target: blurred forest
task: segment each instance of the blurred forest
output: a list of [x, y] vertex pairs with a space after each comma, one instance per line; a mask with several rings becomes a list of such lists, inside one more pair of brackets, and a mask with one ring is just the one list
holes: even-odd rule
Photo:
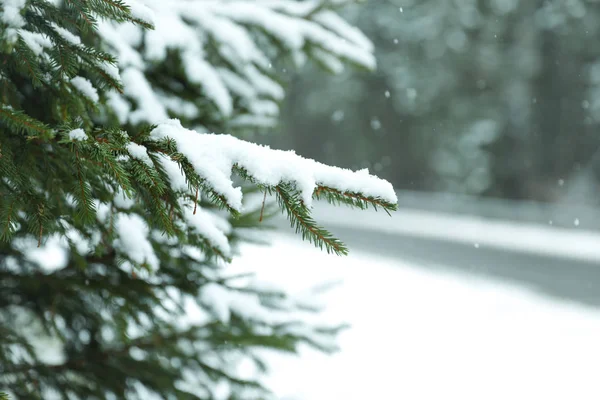
[[282, 135], [275, 135], [273, 144], [325, 162], [347, 167], [369, 169], [394, 183], [398, 189], [440, 191], [517, 199], [596, 204], [599, 191], [596, 182], [600, 173], [600, 2], [596, 0], [371, 0], [363, 4], [344, 8], [345, 15], [369, 36], [375, 45], [378, 64], [376, 72], [346, 70], [332, 79], [308, 67], [291, 80], [291, 89], [283, 112]]

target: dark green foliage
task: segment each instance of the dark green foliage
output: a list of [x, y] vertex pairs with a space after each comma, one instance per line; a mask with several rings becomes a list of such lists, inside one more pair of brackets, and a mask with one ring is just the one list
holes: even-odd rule
[[[330, 340], [342, 327], [303, 326], [299, 313], [316, 310], [278, 290], [260, 289], [246, 276], [231, 276], [223, 266], [232, 258], [239, 242], [248, 240], [244, 228], [265, 229], [268, 225], [258, 223], [278, 210], [269, 204], [242, 212], [233, 209], [226, 196], [207, 182], [173, 140], [152, 137], [153, 125], [120, 124], [106, 105], [108, 94], [124, 90], [112, 72], [117, 62], [95, 31], [100, 19], [131, 23], [150, 29], [149, 23], [133, 17], [127, 5], [119, 0], [66, 0], [59, 5], [43, 0], [29, 0], [22, 11], [23, 25], [0, 30], [0, 186], [0, 387], [18, 399], [43, 399], [52, 396], [62, 399], [148, 399], [150, 395], [165, 399], [212, 399], [215, 385], [225, 383], [229, 386], [231, 399], [266, 398], [269, 392], [258, 380], [239, 377], [235, 368], [237, 358], [249, 359], [261, 373], [267, 368], [255, 350], [265, 348], [294, 353], [302, 342], [324, 351], [336, 350]], [[292, 180], [267, 187], [237, 165], [231, 169], [243, 183], [247, 197], [272, 193], [303, 237], [335, 254], [347, 254], [346, 246], [315, 223]], [[370, 205], [392, 211], [397, 205], [367, 195], [318, 186], [313, 197], [361, 208]], [[209, 213], [231, 229], [223, 228], [227, 247], [188, 221], [197, 211]], [[184, 176], [188, 191], [173, 187], [169, 170], [161, 160], [171, 160]], [[249, 313], [225, 303], [226, 315], [215, 303], [232, 298], [261, 310], [264, 314]], [[226, 127], [227, 123], [215, 111], [210, 115], [182, 122]], [[123, 244], [129, 240], [147, 245], [143, 257]], [[72, 80], [76, 77], [85, 78], [97, 91], [85, 91]], [[60, 256], [43, 251], [61, 249]], [[147, 159], [132, 149], [144, 149]], [[194, 384], [181, 385], [192, 376]], [[195, 92], [198, 103], [207, 101]]]

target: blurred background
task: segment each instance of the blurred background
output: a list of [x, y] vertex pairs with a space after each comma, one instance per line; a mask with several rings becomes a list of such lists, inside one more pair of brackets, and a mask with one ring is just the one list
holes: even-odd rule
[[[352, 256], [340, 262], [308, 250], [300, 254], [297, 243], [278, 238], [275, 248], [298, 252], [297, 265], [265, 271], [288, 285], [312, 277], [314, 283], [332, 274], [346, 283], [327, 300], [333, 316], [345, 316], [354, 327], [341, 339], [342, 353], [330, 361], [307, 353], [302, 362], [281, 362], [276, 381], [289, 399], [370, 398], [459, 399], [598, 399], [600, 390], [590, 372], [598, 369], [600, 322], [600, 4], [597, 0], [373, 0], [343, 9], [342, 13], [374, 42], [378, 63], [377, 72], [348, 70], [331, 77], [310, 66], [291, 76], [279, 134], [268, 138], [270, 144], [327, 163], [354, 169], [364, 168], [392, 182], [398, 191], [400, 210], [389, 217], [383, 213], [350, 211], [322, 205], [315, 208], [316, 218], [349, 245]], [[246, 255], [248, 260], [266, 260], [270, 252]], [[312, 374], [307, 381], [297, 382], [295, 371]]]
[[284, 108], [281, 133], [270, 138], [272, 144], [324, 162], [351, 168], [366, 168], [392, 182], [399, 190], [444, 193], [578, 206], [597, 206], [600, 165], [600, 49], [598, 42], [600, 26], [600, 2], [587, 0], [372, 0], [342, 9], [343, 15], [362, 30], [375, 44], [378, 66], [376, 73], [348, 69], [332, 78], [317, 68], [306, 68], [291, 78], [291, 89]]

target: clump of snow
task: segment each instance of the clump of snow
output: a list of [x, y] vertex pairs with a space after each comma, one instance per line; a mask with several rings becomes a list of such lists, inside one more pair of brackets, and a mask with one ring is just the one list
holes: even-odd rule
[[125, 94], [133, 98], [137, 103], [137, 107], [133, 112], [129, 113], [129, 120], [134, 124], [144, 121], [152, 123], [156, 123], [167, 119], [168, 115], [165, 107], [158, 98], [154, 90], [141, 71], [136, 68], [130, 67], [123, 71], [122, 76], [122, 80], [124, 87]]
[[283, 100], [285, 93], [283, 87], [272, 79], [263, 73], [259, 71], [259, 69], [252, 65], [248, 65], [244, 70], [245, 75], [248, 80], [253, 84], [256, 89], [258, 93], [264, 94], [273, 98], [277, 100]]
[[267, 128], [271, 128], [276, 126], [279, 120], [270, 116], [249, 114], [244, 114], [236, 117], [229, 121], [229, 126], [234, 127], [239, 126], [246, 127]]
[[99, 96], [97, 91], [89, 80], [83, 77], [77, 76], [73, 78], [72, 77], [71, 82], [74, 87], [86, 97], [90, 100], [95, 103], [99, 101]]
[[257, 100], [249, 104], [248, 109], [252, 112], [257, 115], [263, 115], [276, 116], [278, 113], [278, 105], [274, 102], [270, 100]]
[[151, 167], [154, 165], [148, 154], [146, 147], [133, 142], [127, 143], [127, 149], [130, 155], [134, 158], [139, 160], [143, 162], [147, 165]]
[[243, 97], [250, 98], [256, 98], [256, 91], [252, 85], [244, 79], [232, 71], [228, 69], [224, 68], [218, 68], [217, 71], [220, 77], [223, 82], [228, 88], [232, 92]]
[[45, 48], [52, 48], [53, 44], [49, 37], [45, 35], [35, 32], [31, 32], [23, 29], [19, 29], [18, 33], [25, 43], [35, 55], [40, 56], [43, 54]]
[[[375, 60], [371, 49], [363, 37], [359, 39], [356, 32], [350, 33], [349, 29], [341, 27], [339, 22], [326, 17], [320, 17], [338, 32], [333, 32], [314, 22], [300, 18], [296, 18], [275, 12], [261, 5], [243, 1], [216, 3], [209, 3], [211, 11], [218, 15], [225, 16], [239, 23], [256, 26], [265, 31], [280, 41], [293, 52], [299, 52], [307, 42], [331, 52], [337, 56], [350, 60], [371, 69], [375, 67]], [[348, 36], [359, 43], [349, 41], [348, 37], [338, 36], [339, 31]]]
[[94, 243], [93, 243], [82, 235], [81, 232], [73, 228], [69, 228], [67, 223], [64, 223], [65, 227], [67, 228], [65, 236], [68, 240], [75, 248], [76, 252], [81, 255], [86, 255], [92, 251]]
[[168, 111], [181, 116], [187, 119], [193, 119], [199, 116], [200, 112], [196, 104], [190, 101], [183, 99], [179, 97], [163, 93], [158, 93], [158, 97]]
[[368, 52], [372, 52], [374, 49], [374, 45], [360, 30], [344, 21], [338, 14], [329, 10], [323, 10], [315, 15], [313, 19], [318, 22], [323, 26], [336, 33], [350, 42], [355, 44], [360, 48]]
[[150, 231], [144, 220], [138, 214], [130, 214], [118, 213], [115, 219], [115, 231], [117, 238], [113, 241], [113, 246], [123, 254], [133, 261], [140, 264], [146, 264], [152, 271], [156, 271], [159, 267], [159, 261], [148, 238]]
[[131, 208], [135, 203], [133, 199], [126, 197], [125, 193], [121, 190], [118, 190], [115, 194], [115, 196], [113, 200], [116, 207], [121, 208], [119, 209], [127, 210]]
[[26, 4], [26, 0], [2, 0], [2, 6], [3, 10], [0, 14], [0, 20], [9, 27], [18, 28], [22, 27], [26, 23], [21, 13]]
[[133, 47], [139, 44], [135, 32], [141, 38], [141, 31], [137, 26], [133, 32], [126, 28], [130, 25], [116, 25], [107, 21], [99, 21], [97, 29], [104, 42], [111, 47], [118, 59], [119, 66], [123, 68], [131, 66], [142, 69], [144, 68], [144, 61], [140, 53]]
[[331, 54], [327, 52], [320, 49], [314, 49], [313, 54], [316, 58], [319, 61], [330, 71], [335, 74], [341, 74], [344, 70], [344, 66], [343, 62]]
[[121, 95], [114, 91], [112, 91], [107, 93], [107, 103], [115, 114], [117, 118], [122, 125], [126, 123], [131, 110], [131, 106]]
[[81, 44], [81, 39], [66, 29], [61, 27], [54, 23], [50, 24], [54, 30], [65, 40], [71, 44], [77, 46]]
[[80, 128], [78, 128], [69, 132], [69, 137], [71, 140], [82, 141], [87, 140], [88, 137], [84, 130]]
[[309, 207], [312, 203], [312, 197], [317, 185], [322, 185], [343, 191], [358, 192], [366, 196], [379, 197], [391, 203], [397, 203], [397, 198], [392, 186], [389, 182], [369, 174], [367, 169], [354, 172], [350, 170], [328, 166], [297, 155], [292, 151], [273, 150], [268, 147], [240, 140], [229, 135], [200, 134], [182, 127], [178, 120], [170, 120], [155, 127], [151, 134], [155, 139], [172, 138], [177, 144], [179, 149], [190, 161], [199, 175], [206, 180], [211, 187], [225, 197], [229, 206], [236, 210], [242, 210], [242, 190], [238, 187], [234, 187], [231, 176], [233, 166], [236, 165], [247, 170], [252, 177], [262, 184], [274, 186], [282, 182], [294, 182], [304, 202]]
[[[342, 72], [344, 61], [350, 61], [367, 68], [373, 68], [375, 64], [372, 45], [360, 31], [352, 27], [334, 13], [323, 9], [307, 18], [317, 5], [313, 2], [263, 1], [259, 2], [239, 1], [220, 1], [128, 0], [135, 17], [153, 24], [154, 30], [144, 30], [138, 26], [99, 21], [99, 33], [117, 57], [122, 70], [125, 96], [136, 105], [128, 120], [135, 124], [140, 122], [159, 123], [168, 118], [169, 114], [194, 119], [202, 110], [195, 104], [195, 112], [190, 108], [175, 110], [172, 101], [167, 105], [168, 96], [162, 95], [145, 75], [145, 63], [150, 62], [164, 62], [170, 49], [178, 51], [182, 58], [182, 65], [188, 80], [200, 87], [202, 94], [212, 102], [226, 119], [239, 117], [232, 106], [238, 101], [251, 123], [245, 124], [243, 119], [235, 121], [231, 126], [250, 126], [273, 127], [274, 121], [262, 118], [254, 119], [256, 109], [253, 104], [266, 98], [281, 100], [284, 96], [284, 89], [271, 75], [272, 55], [252, 33], [255, 29], [264, 32], [273, 39], [300, 64], [306, 59], [306, 45], [311, 45], [313, 57], [333, 71]], [[124, 106], [114, 98], [108, 103], [119, 109], [117, 113], [122, 121]], [[208, 49], [209, 43], [216, 43], [215, 49]], [[274, 116], [280, 111], [277, 104], [277, 112], [268, 111]]]
[[26, 260], [38, 264], [40, 268], [46, 272], [50, 272], [64, 268], [68, 262], [68, 257], [66, 240], [58, 235], [52, 235], [43, 242], [39, 248], [37, 245], [37, 239], [30, 237], [23, 237], [14, 239], [11, 243], [12, 247], [21, 252], [25, 255]]
[[222, 285], [214, 283], [210, 283], [202, 287], [200, 297], [201, 302], [211, 310], [212, 310], [218, 320], [224, 323], [228, 323], [233, 313], [242, 318], [253, 321], [258, 321], [270, 324], [275, 324], [284, 322], [290, 318], [290, 316], [272, 309], [269, 309], [261, 304], [260, 298], [254, 293], [249, 293], [233, 289], [227, 288]]
[[185, 177], [178, 164], [167, 156], [163, 154], [159, 154], [158, 157], [159, 161], [163, 167], [169, 179], [169, 183], [173, 191], [178, 192], [188, 192], [189, 188]]
[[143, 1], [141, 2], [137, 0], [125, 0], [130, 9], [131, 15], [135, 18], [154, 26], [155, 16], [153, 10], [148, 7]]
[[115, 80], [120, 81], [120, 75], [118, 67], [108, 62], [106, 62], [98, 64], [98, 67], [102, 69], [106, 74]]
[[200, 84], [209, 98], [213, 100], [224, 116], [230, 116], [233, 110], [233, 106], [232, 99], [227, 89], [221, 80], [219, 75], [213, 67], [207, 62], [196, 54], [189, 51], [182, 55], [184, 65], [184, 69], [188, 78], [191, 83]]
[[195, 215], [193, 208], [183, 204], [182, 208], [184, 219], [188, 226], [210, 242], [211, 245], [219, 249], [225, 256], [229, 256], [231, 253], [230, 245], [226, 235], [227, 229], [225, 228], [214, 219], [219, 218], [214, 214], [204, 210], [199, 206], [197, 205]]
[[101, 223], [105, 224], [107, 222], [109, 214], [110, 214], [111, 210], [110, 206], [108, 204], [100, 202], [99, 200], [95, 200], [94, 202], [96, 210], [96, 214], [97, 220]]

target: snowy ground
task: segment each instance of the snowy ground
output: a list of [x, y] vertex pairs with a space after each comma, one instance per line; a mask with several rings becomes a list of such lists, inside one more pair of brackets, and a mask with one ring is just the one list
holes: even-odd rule
[[503, 399], [579, 399], [600, 399], [600, 386], [597, 376], [600, 365], [600, 311], [546, 298], [518, 287], [456, 274], [431, 272], [399, 260], [378, 258], [370, 254], [354, 252], [348, 258], [332, 256], [314, 249], [297, 238], [283, 236], [276, 240], [273, 247], [243, 247], [242, 257], [234, 261], [233, 270], [251, 268], [263, 279], [280, 284], [291, 292], [301, 291], [323, 282], [340, 280], [344, 282], [323, 296], [328, 308], [321, 318], [330, 322], [348, 321], [353, 327], [340, 336], [341, 352], [329, 357], [304, 348], [299, 358], [276, 355], [271, 356], [273, 371], [268, 383], [282, 399], [306, 400], [401, 399], [419, 400], [432, 399]]
[[574, 219], [572, 229], [553, 227], [550, 223], [547, 227], [530, 223], [521, 223], [490, 219], [474, 216], [456, 215], [437, 212], [408, 209], [401, 209], [393, 213], [392, 218], [382, 211], [367, 210], [359, 212], [342, 207], [336, 207], [321, 203], [314, 210], [315, 219], [326, 226], [337, 226], [367, 229], [398, 234], [408, 234], [412, 236], [469, 244], [476, 246], [486, 246], [506, 250], [558, 257], [564, 257], [584, 261], [600, 262], [600, 232], [579, 229], [580, 219]]

